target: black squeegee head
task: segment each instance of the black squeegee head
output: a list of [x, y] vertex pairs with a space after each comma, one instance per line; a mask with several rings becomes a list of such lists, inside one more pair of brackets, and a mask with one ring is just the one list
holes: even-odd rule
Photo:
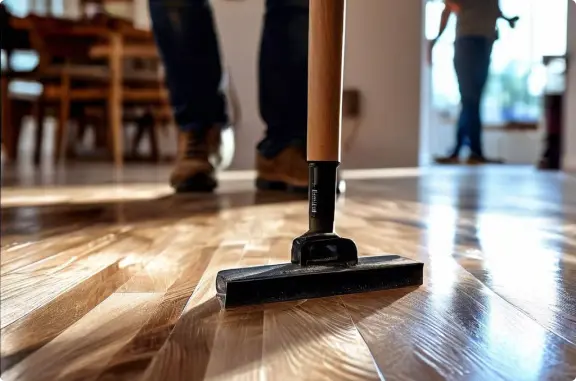
[[393, 255], [361, 257], [356, 265], [349, 266], [331, 265], [317, 265], [303, 266], [291, 263], [224, 270], [218, 274], [216, 282], [217, 295], [224, 308], [230, 308], [248, 305], [314, 298], [355, 293], [359, 293], [404, 287], [421, 285], [423, 280], [423, 264], [403, 257]]

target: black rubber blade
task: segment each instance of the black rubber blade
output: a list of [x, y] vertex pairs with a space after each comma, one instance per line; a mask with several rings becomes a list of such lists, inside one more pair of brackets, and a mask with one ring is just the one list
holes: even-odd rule
[[387, 256], [360, 257], [357, 266], [325, 266], [321, 265], [303, 266], [291, 263], [224, 270], [218, 273], [216, 281], [217, 295], [224, 308], [238, 307], [248, 305], [341, 295], [421, 285], [423, 281], [423, 264], [400, 256], [391, 255]]

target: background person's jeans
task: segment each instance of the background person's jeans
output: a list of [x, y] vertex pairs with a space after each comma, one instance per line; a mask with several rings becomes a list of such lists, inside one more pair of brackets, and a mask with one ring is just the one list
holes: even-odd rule
[[[225, 124], [228, 120], [225, 97], [221, 89], [222, 67], [216, 30], [209, 0], [149, 0], [152, 28], [166, 70], [166, 80], [177, 125], [183, 130], [202, 129], [215, 124]], [[260, 113], [267, 127], [264, 140], [260, 142], [258, 149], [266, 157], [272, 157], [291, 144], [302, 144], [305, 148], [307, 117], [307, 65], [308, 43], [308, 0], [267, 0], [260, 50], [259, 71], [259, 95]]]
[[461, 98], [461, 110], [457, 127], [457, 134], [456, 145], [452, 154], [457, 157], [464, 144], [468, 143], [472, 154], [483, 157], [482, 142], [482, 126], [480, 110], [482, 96], [488, 77], [493, 40], [485, 37], [478, 36], [458, 37], [455, 42], [455, 49], [454, 62]]

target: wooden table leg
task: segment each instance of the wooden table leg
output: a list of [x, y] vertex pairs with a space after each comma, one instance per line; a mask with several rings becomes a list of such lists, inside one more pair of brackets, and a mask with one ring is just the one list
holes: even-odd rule
[[0, 92], [1, 100], [2, 125], [1, 134], [2, 142], [5, 152], [6, 158], [10, 161], [14, 160], [16, 147], [14, 147], [14, 134], [11, 118], [11, 111], [9, 93], [9, 79], [3, 76], [1, 79], [1, 94]]
[[42, 160], [42, 156], [44, 139], [44, 111], [45, 106], [43, 97], [41, 95], [34, 104], [33, 114], [36, 124], [35, 137], [33, 158], [34, 164], [40, 164]]
[[55, 155], [55, 161], [60, 162], [66, 155], [66, 151], [68, 143], [68, 138], [69, 132], [68, 127], [70, 120], [70, 95], [71, 87], [69, 73], [65, 70], [61, 78], [61, 90], [59, 114], [56, 134]]
[[122, 112], [122, 106], [123, 102], [122, 95], [122, 36], [118, 33], [112, 33], [110, 37], [111, 53], [109, 57], [109, 63], [111, 76], [110, 87], [110, 96], [108, 101], [109, 119], [109, 125], [112, 141], [112, 145], [115, 168], [119, 171], [123, 165]]

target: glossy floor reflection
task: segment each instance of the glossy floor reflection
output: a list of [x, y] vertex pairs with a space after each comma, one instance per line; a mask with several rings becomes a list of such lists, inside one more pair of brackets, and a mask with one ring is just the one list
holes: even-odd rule
[[576, 179], [567, 175], [537, 172], [527, 168], [441, 168], [395, 175], [352, 175], [346, 196], [338, 200], [338, 232], [355, 240], [362, 255], [398, 254], [426, 262], [423, 287], [221, 311], [215, 298], [214, 277], [223, 268], [287, 262], [292, 239], [307, 229], [307, 201], [275, 193], [255, 194], [249, 181], [227, 181], [218, 195], [173, 196], [164, 184], [136, 174], [125, 184], [82, 186], [82, 181], [48, 181], [49, 187], [25, 189], [18, 180], [2, 190], [2, 233], [0, 321], [2, 380], [367, 380], [574, 380], [576, 376]]

